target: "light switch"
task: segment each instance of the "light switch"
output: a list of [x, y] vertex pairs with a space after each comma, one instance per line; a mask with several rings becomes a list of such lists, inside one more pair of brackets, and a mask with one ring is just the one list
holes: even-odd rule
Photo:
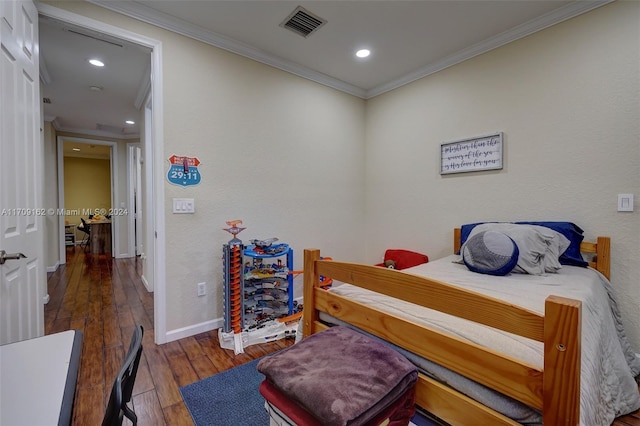
[[634, 207], [633, 208], [634, 198], [633, 194], [618, 194], [618, 206], [617, 210], [620, 211], [629, 211], [629, 212], [633, 211]]
[[188, 213], [192, 214], [195, 213], [195, 204], [194, 199], [190, 198], [173, 198], [173, 214], [183, 214]]

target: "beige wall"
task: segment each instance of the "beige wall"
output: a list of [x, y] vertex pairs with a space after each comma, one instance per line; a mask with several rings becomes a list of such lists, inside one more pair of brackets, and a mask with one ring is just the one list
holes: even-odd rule
[[[377, 261], [386, 247], [399, 246], [417, 250], [436, 258], [452, 252], [451, 229], [459, 224], [487, 220], [569, 220], [584, 228], [588, 239], [602, 234], [612, 236], [612, 282], [618, 291], [628, 334], [636, 351], [640, 352], [640, 229], [638, 202], [635, 212], [616, 212], [617, 193], [640, 193], [640, 2], [616, 2], [373, 99], [367, 103], [366, 127], [367, 141], [367, 194], [366, 199], [367, 261]], [[504, 170], [439, 176], [440, 143], [490, 133], [503, 130], [505, 139]]]
[[[64, 157], [64, 182], [65, 218], [65, 222], [77, 225], [81, 223], [81, 218], [88, 219], [89, 211], [94, 213], [101, 208], [108, 211], [111, 207], [111, 168], [109, 160], [77, 157]], [[83, 238], [82, 234], [78, 232], [78, 238]]]
[[[364, 128], [364, 101], [245, 58], [181, 37], [163, 35], [165, 98], [165, 160], [173, 154], [199, 157], [202, 183], [196, 187], [185, 188], [165, 183], [166, 257], [169, 261], [166, 271], [168, 316], [166, 325], [169, 330], [222, 317], [222, 245], [233, 237], [222, 230], [226, 220], [242, 219], [248, 229], [239, 234], [241, 239], [277, 237], [295, 248], [294, 262], [299, 269], [302, 265], [302, 248], [318, 245], [334, 256], [354, 256], [362, 242], [364, 182]], [[172, 215], [173, 197], [195, 198], [196, 215]], [[197, 282], [206, 282], [208, 296], [197, 298], [196, 286]]]

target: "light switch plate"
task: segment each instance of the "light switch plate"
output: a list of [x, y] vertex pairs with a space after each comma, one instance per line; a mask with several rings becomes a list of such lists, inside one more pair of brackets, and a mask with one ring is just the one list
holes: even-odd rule
[[618, 194], [618, 199], [617, 210], [622, 212], [623, 211], [628, 211], [630, 212], [634, 210], [634, 195], [632, 194]]
[[195, 213], [195, 203], [193, 198], [173, 198], [173, 214], [191, 214]]

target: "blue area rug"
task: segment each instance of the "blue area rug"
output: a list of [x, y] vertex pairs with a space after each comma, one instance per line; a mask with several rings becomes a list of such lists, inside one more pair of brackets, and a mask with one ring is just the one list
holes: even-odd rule
[[[264, 407], [265, 400], [259, 392], [258, 388], [265, 376], [258, 372], [256, 368], [259, 358], [247, 363], [180, 388], [180, 392], [196, 426], [236, 426], [240, 425], [263, 426], [269, 426], [269, 417]], [[412, 424], [416, 426], [437, 426], [441, 424], [417, 413], [412, 420]]]
[[264, 407], [264, 399], [259, 392], [258, 388], [264, 377], [256, 368], [259, 358], [250, 362], [180, 388], [183, 399], [194, 421], [197, 426], [213, 425], [218, 426], [236, 426], [240, 425], [269, 426], [269, 417]]

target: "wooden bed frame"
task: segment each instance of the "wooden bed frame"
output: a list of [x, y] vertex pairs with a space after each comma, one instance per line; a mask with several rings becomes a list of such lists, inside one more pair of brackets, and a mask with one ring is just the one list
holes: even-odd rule
[[[434, 280], [381, 267], [336, 261], [321, 260], [319, 249], [305, 249], [304, 254], [304, 307], [303, 330], [304, 337], [327, 328], [319, 319], [319, 312], [323, 312], [424, 357], [537, 409], [542, 410], [544, 425], [578, 425], [580, 416], [581, 301], [551, 295], [545, 300], [545, 316], [492, 298], [462, 289]], [[524, 362], [384, 312], [322, 289], [321, 276], [350, 284], [539, 341], [544, 343], [544, 362], [542, 370]], [[416, 390], [416, 404], [447, 422], [456, 425], [518, 425], [518, 423], [423, 374], [419, 374]], [[598, 237], [595, 243], [582, 242], [581, 251], [596, 254], [590, 265], [608, 278], [610, 270], [610, 238]], [[460, 228], [454, 231], [454, 252], [460, 248]]]

